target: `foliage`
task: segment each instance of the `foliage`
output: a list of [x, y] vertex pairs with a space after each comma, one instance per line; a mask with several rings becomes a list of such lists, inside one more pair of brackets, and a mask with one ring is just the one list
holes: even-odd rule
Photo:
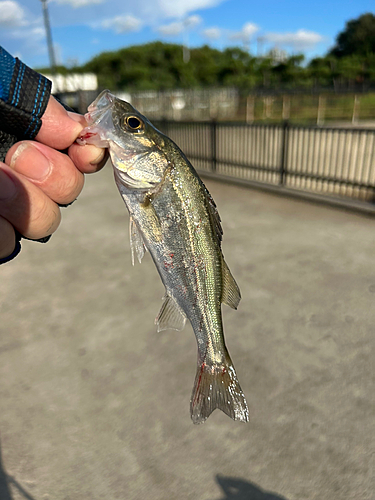
[[371, 54], [375, 54], [375, 16], [371, 13], [361, 15], [358, 19], [348, 21], [344, 30], [338, 34], [335, 47], [330, 52], [334, 57], [341, 58], [355, 55], [358, 56], [368, 56]]
[[[59, 74], [66, 75], [72, 72], [71, 70], [66, 67], [62, 65], [59, 65], [55, 67], [55, 72]], [[51, 68], [49, 67], [42, 67], [40, 68], [36, 68], [35, 70], [40, 73], [44, 75], [50, 75], [51, 73]]]
[[[292, 55], [281, 60], [276, 60], [272, 50], [267, 57], [255, 57], [241, 47], [230, 47], [220, 51], [206, 45], [188, 50], [181, 45], [156, 42], [123, 48], [117, 51], [101, 53], [83, 66], [72, 68], [59, 67], [58, 72], [64, 74], [75, 72], [94, 72], [98, 77], [99, 87], [114, 90], [159, 90], [229, 86], [237, 87], [245, 93], [251, 90], [285, 90], [299, 88], [319, 87], [352, 90], [360, 86], [364, 88], [375, 85], [375, 15], [366, 14], [348, 22], [345, 29], [338, 35], [336, 46], [324, 57], [315, 58], [306, 65], [302, 54]], [[49, 73], [48, 69], [44, 68], [43, 73]]]

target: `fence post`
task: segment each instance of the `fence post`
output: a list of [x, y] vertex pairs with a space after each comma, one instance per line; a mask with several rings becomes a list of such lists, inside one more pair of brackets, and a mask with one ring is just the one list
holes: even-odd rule
[[282, 139], [280, 165], [280, 173], [279, 184], [281, 185], [285, 185], [285, 179], [287, 172], [286, 168], [287, 164], [288, 144], [289, 128], [289, 124], [288, 120], [285, 120], [283, 124], [282, 135]]
[[326, 104], [326, 100], [325, 96], [319, 95], [318, 101], [317, 120], [317, 125], [321, 125], [324, 123], [325, 115]]
[[291, 99], [289, 95], [283, 95], [282, 112], [282, 119], [284, 120], [288, 120], [290, 117]]
[[255, 107], [255, 98], [253, 95], [249, 95], [247, 96], [246, 105], [246, 123], [253, 123], [254, 119]]
[[211, 122], [211, 157], [212, 161], [211, 168], [213, 172], [216, 172], [216, 165], [217, 161], [216, 154], [216, 133], [217, 123], [215, 119], [214, 118]]
[[352, 117], [352, 125], [357, 124], [358, 120], [359, 104], [359, 99], [358, 95], [355, 95], [354, 98], [353, 110]]

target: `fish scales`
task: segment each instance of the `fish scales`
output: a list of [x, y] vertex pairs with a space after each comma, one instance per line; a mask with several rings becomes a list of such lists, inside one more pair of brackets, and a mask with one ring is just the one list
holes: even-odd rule
[[[212, 342], [220, 342], [220, 321], [218, 313], [220, 309], [221, 286], [214, 286], [215, 282], [221, 284], [220, 265], [218, 259], [208, 260], [204, 257], [209, 254], [209, 243], [212, 238], [212, 229], [207, 216], [205, 212], [191, 216], [191, 200], [192, 194], [183, 186], [187, 184], [183, 174], [189, 176], [190, 172], [182, 173], [172, 167], [165, 181], [163, 190], [159, 191], [153, 198], [152, 202], [144, 208], [137, 198], [131, 195], [123, 195], [140, 231], [146, 236], [144, 240], [149, 242], [147, 246], [160, 273], [167, 291], [175, 300], [183, 311], [190, 309], [189, 318], [195, 331], [199, 332], [199, 342], [213, 351], [211, 347]], [[164, 211], [166, 207], [170, 207], [168, 215], [162, 219], [158, 219], [158, 227], [155, 227], [155, 217]], [[217, 312], [216, 316], [206, 313], [213, 310]], [[215, 332], [207, 336], [206, 332]], [[183, 293], [175, 293], [176, 289]], [[154, 236], [161, 234], [161, 238]]]
[[221, 302], [236, 308], [240, 299], [240, 292], [225, 262], [221, 249], [222, 228], [215, 203], [189, 161], [175, 143], [156, 129], [149, 121], [129, 104], [117, 98], [108, 91], [103, 91], [89, 108], [86, 118], [89, 126], [83, 130], [78, 142], [94, 144], [101, 147], [108, 147], [114, 169], [116, 183], [130, 214], [130, 232], [133, 262], [135, 256], [141, 261], [144, 251], [148, 250], [156, 266], [166, 291], [161, 310], [155, 321], [159, 331], [169, 328], [181, 330], [187, 317], [194, 331], [198, 346], [197, 371], [190, 404], [191, 416], [194, 423], [203, 423], [215, 408], [219, 408], [235, 420], [248, 421], [248, 407], [225, 344], [221, 311]]

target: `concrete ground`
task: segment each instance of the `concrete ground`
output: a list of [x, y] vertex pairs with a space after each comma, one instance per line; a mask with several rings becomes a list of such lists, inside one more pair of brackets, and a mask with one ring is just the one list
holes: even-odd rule
[[321, 500], [374, 499], [374, 438], [375, 220], [364, 216], [207, 180], [222, 217], [224, 232], [223, 248], [227, 261], [240, 286], [243, 299], [237, 312], [223, 306], [227, 343], [250, 407], [251, 423], [236, 423], [217, 410], [203, 426], [193, 426], [189, 414], [189, 401], [196, 369], [196, 344], [192, 330], [155, 332], [154, 318], [160, 307], [164, 289], [148, 254], [141, 265], [131, 266], [127, 213], [108, 169], [89, 178], [79, 201], [63, 211], [63, 224], [47, 245], [24, 241], [21, 256], [0, 268], [0, 500], [141, 500]]

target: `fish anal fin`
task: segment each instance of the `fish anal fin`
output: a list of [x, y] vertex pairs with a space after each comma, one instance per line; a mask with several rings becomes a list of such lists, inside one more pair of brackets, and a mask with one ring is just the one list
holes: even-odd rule
[[163, 303], [159, 313], [155, 320], [155, 324], [157, 325], [157, 331], [159, 332], [168, 329], [173, 329], [181, 331], [185, 327], [186, 317], [182, 311], [173, 298], [166, 294], [163, 299]]
[[241, 298], [240, 290], [227, 265], [223, 257], [222, 262], [222, 293], [221, 302], [229, 306], [234, 309], [237, 309]]
[[234, 368], [228, 354], [223, 363], [212, 366], [207, 365], [204, 361], [201, 365], [198, 365], [196, 377], [190, 404], [191, 416], [194, 424], [202, 424], [217, 407], [234, 420], [245, 422], [249, 422], [249, 412], [246, 400], [238, 381]]
[[146, 248], [144, 243], [143, 238], [133, 218], [134, 217], [130, 217], [129, 231], [130, 235], [131, 252], [132, 258], [132, 266], [135, 262], [135, 253], [140, 264], [145, 252]]

